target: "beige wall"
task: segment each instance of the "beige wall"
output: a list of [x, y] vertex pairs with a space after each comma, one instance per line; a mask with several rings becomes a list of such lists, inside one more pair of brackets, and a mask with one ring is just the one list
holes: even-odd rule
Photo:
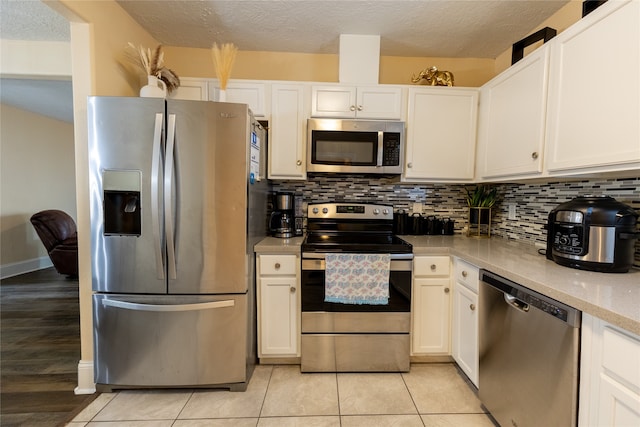
[[[329, 82], [338, 82], [339, 58], [337, 54], [317, 54], [274, 52], [239, 51], [231, 75], [232, 79], [275, 80]], [[379, 82], [383, 84], [410, 84], [412, 75], [417, 74], [422, 70], [433, 65], [437, 66], [440, 70], [448, 70], [454, 74], [456, 86], [479, 87], [494, 76], [494, 60], [490, 59], [429, 58], [411, 57], [381, 56], [380, 61]], [[216, 78], [210, 49], [187, 48], [164, 46], [165, 60], [168, 67], [174, 70], [179, 76], [190, 77]]]
[[159, 43], [154, 39], [139, 25], [113, 0], [95, 1], [59, 0], [60, 4], [67, 8], [69, 12], [75, 14], [78, 18], [92, 26], [91, 36], [92, 52], [91, 56], [93, 80], [92, 94], [103, 96], [138, 96], [141, 81], [146, 81], [143, 75], [139, 75], [129, 69], [130, 65], [124, 58], [124, 52], [128, 42], [153, 48]]
[[3, 104], [0, 108], [0, 156], [1, 160], [0, 177], [0, 262], [3, 266], [47, 256], [46, 252], [29, 221], [30, 216], [41, 210], [50, 209], [59, 209], [69, 213], [75, 220], [76, 211], [74, 153], [74, 133], [72, 124], [36, 114]]
[[[528, 34], [532, 34], [545, 27], [555, 28], [558, 34], [565, 30], [574, 23], [580, 20], [582, 16], [582, 0], [572, 0], [552, 16], [541, 24], [531, 30]], [[511, 66], [512, 49], [510, 48], [497, 57], [495, 63], [495, 73], [496, 75], [500, 73]], [[525, 49], [525, 55], [529, 52], [542, 44], [543, 43], [538, 43], [531, 46], [529, 49]], [[518, 41], [514, 39], [514, 43]]]

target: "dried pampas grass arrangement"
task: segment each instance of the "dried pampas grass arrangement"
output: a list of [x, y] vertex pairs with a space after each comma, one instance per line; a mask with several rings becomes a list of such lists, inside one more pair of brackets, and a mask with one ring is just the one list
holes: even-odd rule
[[138, 67], [148, 76], [155, 76], [160, 79], [165, 83], [167, 90], [169, 94], [180, 86], [180, 79], [174, 71], [164, 66], [164, 53], [162, 50], [162, 45], [158, 45], [154, 51], [150, 49], [141, 46], [137, 47], [129, 42], [125, 54], [129, 61]]
[[222, 44], [220, 47], [214, 42], [212, 49], [213, 62], [215, 67], [216, 74], [219, 81], [221, 91], [222, 90], [226, 90], [227, 85], [235, 59], [238, 48], [231, 43]]

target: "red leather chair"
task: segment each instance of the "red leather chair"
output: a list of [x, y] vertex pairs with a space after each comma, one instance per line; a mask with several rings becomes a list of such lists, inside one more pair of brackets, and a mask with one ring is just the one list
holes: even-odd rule
[[78, 258], [77, 229], [74, 220], [65, 212], [58, 210], [47, 210], [36, 213], [32, 216], [30, 220], [38, 235], [44, 245], [53, 264], [58, 273], [74, 277], [78, 276]]

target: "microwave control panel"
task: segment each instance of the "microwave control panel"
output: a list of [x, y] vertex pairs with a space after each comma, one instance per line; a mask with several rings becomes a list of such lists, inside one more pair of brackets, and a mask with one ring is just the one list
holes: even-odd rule
[[385, 133], [383, 138], [383, 153], [382, 166], [398, 166], [400, 163], [400, 133]]

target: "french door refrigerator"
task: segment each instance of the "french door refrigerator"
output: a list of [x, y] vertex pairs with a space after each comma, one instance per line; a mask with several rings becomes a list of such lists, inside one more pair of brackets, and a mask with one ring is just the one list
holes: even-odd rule
[[264, 130], [244, 104], [173, 100], [150, 98], [90, 97], [88, 103], [90, 186], [91, 248], [94, 336], [94, 378], [99, 390], [142, 387], [226, 387], [232, 390], [245, 390], [256, 361], [255, 283], [253, 245], [266, 234], [267, 182], [264, 171]]

